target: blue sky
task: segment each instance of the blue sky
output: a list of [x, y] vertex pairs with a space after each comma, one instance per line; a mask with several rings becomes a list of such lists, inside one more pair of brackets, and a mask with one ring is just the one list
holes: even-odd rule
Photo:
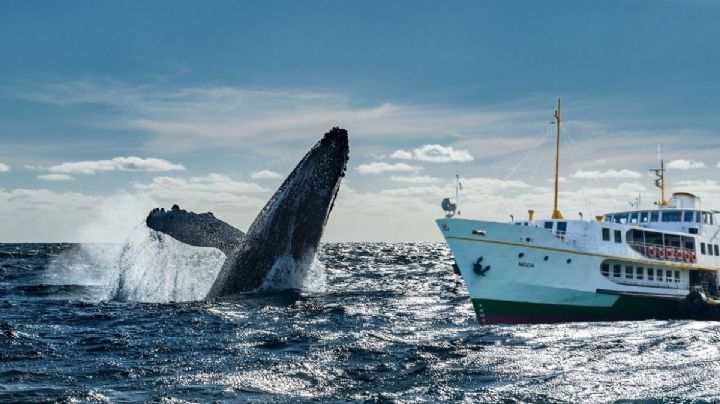
[[675, 161], [668, 177], [675, 190], [697, 191], [710, 209], [718, 198], [720, 103], [720, 2], [699, 1], [578, 1], [436, 2], [411, 1], [111, 2], [8, 1], [0, 3], [0, 212], [4, 218], [0, 241], [120, 239], [130, 224], [140, 223], [147, 209], [176, 202], [198, 211], [212, 211], [243, 230], [301, 156], [330, 126], [341, 125], [351, 133], [351, 165], [327, 232], [327, 240], [440, 240], [432, 220], [439, 215], [439, 199], [451, 192], [455, 172], [467, 179], [461, 200], [466, 215], [503, 220], [532, 208], [542, 212], [551, 203], [552, 145], [547, 126], [557, 97], [562, 97], [565, 119], [561, 206], [568, 212], [596, 214], [625, 207], [639, 192], [648, 203], [656, 196], [646, 170], [655, 165], [658, 142], [667, 161]]

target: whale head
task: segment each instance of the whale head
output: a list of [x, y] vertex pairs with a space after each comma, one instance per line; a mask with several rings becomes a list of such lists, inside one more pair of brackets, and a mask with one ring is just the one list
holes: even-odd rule
[[278, 276], [279, 272], [294, 271], [302, 276], [314, 258], [347, 167], [349, 148], [347, 131], [336, 127], [326, 133], [302, 159], [258, 215], [246, 233], [242, 246], [231, 259], [231, 265], [224, 266], [208, 296], [212, 298], [256, 289], [260, 287], [269, 276]]

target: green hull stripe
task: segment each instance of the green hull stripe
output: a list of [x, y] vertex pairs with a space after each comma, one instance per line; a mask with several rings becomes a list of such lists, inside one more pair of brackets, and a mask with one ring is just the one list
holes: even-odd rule
[[565, 316], [610, 319], [638, 319], [669, 318], [677, 316], [679, 300], [648, 297], [642, 297], [621, 295], [613, 306], [606, 307], [546, 304], [494, 300], [480, 299], [473, 299], [473, 306], [479, 317], [485, 316], [516, 317], [560, 317]]

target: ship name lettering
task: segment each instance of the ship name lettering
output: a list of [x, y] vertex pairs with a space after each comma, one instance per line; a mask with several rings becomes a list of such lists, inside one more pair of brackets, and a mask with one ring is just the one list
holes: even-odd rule
[[522, 267], [533, 268], [534, 268], [534, 263], [524, 262], [520, 261], [518, 265]]

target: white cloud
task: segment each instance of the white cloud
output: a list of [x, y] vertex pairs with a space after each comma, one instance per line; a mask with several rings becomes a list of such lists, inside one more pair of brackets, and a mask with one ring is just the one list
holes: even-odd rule
[[6, 172], [10, 171], [10, 166], [6, 165], [7, 164], [0, 163], [0, 172]]
[[602, 172], [597, 170], [587, 171], [579, 170], [573, 174], [570, 175], [570, 177], [577, 178], [584, 178], [588, 179], [593, 178], [597, 179], [610, 178], [641, 178], [643, 175], [635, 171], [625, 169], [619, 170], [611, 170], [613, 169]]
[[391, 158], [398, 159], [402, 159], [409, 160], [413, 158], [413, 154], [409, 151], [408, 151], [401, 149], [397, 149], [391, 156]]
[[136, 191], [146, 194], [153, 199], [169, 204], [177, 203], [181, 206], [191, 205], [203, 210], [210, 209], [214, 206], [223, 206], [238, 209], [245, 207], [261, 207], [264, 201], [256, 197], [247, 195], [261, 193], [268, 191], [257, 184], [237, 181], [225, 175], [212, 173], [206, 176], [185, 178], [181, 177], [155, 177], [148, 183], [134, 183], [133, 187]]
[[704, 168], [705, 164], [701, 161], [689, 160], [683, 159], [671, 160], [667, 165], [667, 168], [672, 169], [686, 170]]
[[468, 162], [473, 160], [473, 156], [466, 150], [456, 150], [449, 146], [445, 147], [437, 144], [428, 144], [414, 150], [413, 153], [416, 160], [439, 163], [452, 162]]
[[254, 172], [249, 176], [253, 179], [277, 179], [282, 178], [282, 175], [276, 172], [269, 170], [261, 170], [259, 171]]
[[75, 180], [73, 179], [75, 178], [70, 175], [66, 174], [46, 174], [42, 175], [38, 175], [37, 179], [40, 179], [48, 181], [66, 181]]
[[357, 167], [357, 171], [361, 174], [379, 174], [387, 172], [416, 172], [420, 171], [423, 167], [408, 165], [410, 164], [400, 163], [391, 164], [383, 162], [374, 162], [372, 163], [362, 164]]
[[426, 176], [419, 176], [392, 176], [391, 179], [392, 181], [408, 183], [414, 184], [427, 183], [439, 183], [443, 181], [439, 178], [425, 175]]
[[153, 172], [179, 170], [183, 170], [186, 168], [179, 164], [175, 164], [163, 159], [155, 158], [143, 158], [131, 156], [127, 157], [118, 157], [108, 160], [82, 161], [74, 162], [67, 162], [49, 167], [48, 171], [55, 173], [76, 174], [94, 174], [99, 171], [148, 171]]
[[411, 152], [406, 150], [400, 149], [396, 150], [391, 156], [392, 158], [399, 159], [413, 159], [422, 161], [438, 163], [455, 162], [466, 162], [473, 161], [473, 156], [466, 150], [457, 150], [450, 146], [444, 146], [436, 144], [427, 144], [415, 149]]

